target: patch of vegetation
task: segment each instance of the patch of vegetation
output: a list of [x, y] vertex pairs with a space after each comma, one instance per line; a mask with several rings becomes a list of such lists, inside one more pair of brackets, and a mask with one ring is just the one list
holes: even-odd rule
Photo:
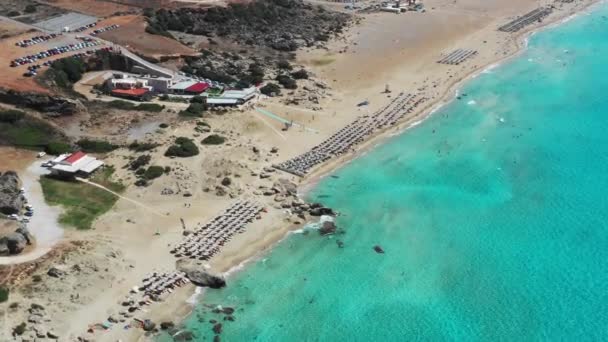
[[26, 324], [27, 323], [23, 322], [13, 328], [12, 332], [13, 336], [20, 336], [24, 334], [26, 328]]
[[202, 96], [197, 96], [199, 95], [195, 96], [190, 99], [190, 103], [206, 104], [206, 98]]
[[297, 84], [295, 80], [289, 76], [285, 75], [278, 75], [276, 79], [284, 88], [289, 89], [297, 89]]
[[23, 112], [15, 110], [4, 110], [0, 112], [0, 144], [34, 149], [43, 150], [52, 142], [63, 142], [68, 140], [65, 136], [54, 127], [48, 123], [35, 117], [27, 115]]
[[4, 287], [0, 287], [0, 303], [4, 303], [4, 302], [8, 301], [9, 297], [9, 292], [10, 292], [8, 288]]
[[85, 139], [87, 138], [78, 140], [76, 143], [84, 152], [91, 153], [107, 153], [112, 151], [120, 147], [119, 145], [115, 145], [111, 143], [106, 141], [101, 140]]
[[[86, 183], [59, 179], [49, 176], [41, 176], [40, 181], [46, 202], [52, 205], [60, 205], [64, 207], [66, 211], [59, 217], [60, 223], [83, 230], [90, 229], [95, 219], [106, 212], [111, 209], [116, 202], [118, 197], [107, 191]], [[113, 167], [105, 167], [95, 173], [90, 180], [111, 190], [118, 193], [124, 191], [125, 186], [120, 183], [111, 181], [111, 177], [114, 172]]]
[[148, 103], [134, 104], [134, 103], [122, 100], [114, 100], [106, 103], [111, 108], [122, 110], [133, 110], [140, 111], [157, 112], [155, 113], [161, 112], [164, 108], [164, 106], [153, 103]]
[[186, 98], [179, 97], [175, 96], [170, 96], [166, 94], [163, 94], [159, 96], [159, 100], [162, 101], [166, 102], [183, 103], [189, 103], [190, 101]]
[[226, 139], [225, 138], [221, 136], [216, 134], [212, 134], [203, 139], [201, 142], [204, 145], [219, 145], [224, 143]]
[[45, 149], [46, 153], [53, 155], [59, 155], [72, 152], [72, 148], [70, 144], [62, 142], [52, 142], [47, 145]]
[[149, 164], [151, 157], [150, 155], [141, 155], [129, 163], [129, 169], [133, 170], [137, 170]]
[[188, 157], [200, 154], [199, 153], [199, 150], [195, 143], [191, 139], [184, 137], [178, 137], [175, 141], [174, 145], [170, 146], [166, 152], [165, 151], [165, 156], [172, 157], [170, 156], [181, 157]]
[[19, 16], [22, 14], [18, 11], [13, 10], [13, 11], [8, 12], [7, 16], [10, 17], [14, 17]]
[[161, 123], [159, 126], [159, 127], [165, 129], [163, 128], [168, 128], [169, 126], [169, 125], [165, 123]]
[[279, 69], [286, 70], [292, 70], [292, 66], [288, 60], [286, 60], [282, 59], [277, 62], [277, 66]]
[[273, 96], [280, 95], [281, 91], [281, 89], [277, 84], [273, 83], [267, 83], [265, 86], [260, 89], [260, 92], [265, 95], [269, 96]]
[[21, 111], [9, 109], [10, 110], [4, 110], [0, 111], [0, 122], [13, 124], [21, 120], [25, 117], [25, 113]]
[[82, 74], [86, 71], [86, 65], [82, 59], [74, 57], [69, 57], [60, 59], [54, 61], [46, 72], [46, 77], [53, 81], [58, 87], [66, 89], [71, 89], [74, 83], [78, 82], [82, 78]]
[[292, 77], [297, 80], [304, 79], [308, 79], [309, 77], [309, 76], [308, 72], [304, 69], [301, 69], [297, 71], [292, 73], [291, 74]]
[[205, 104], [197, 103], [191, 103], [188, 108], [179, 112], [179, 115], [185, 117], [202, 117], [203, 113], [205, 112], [207, 108]]
[[148, 167], [143, 175], [143, 177], [147, 180], [151, 180], [159, 177], [163, 175], [164, 173], [164, 168], [160, 166], [153, 166], [155, 165]]
[[31, 13], [35, 13], [37, 9], [35, 5], [33, 4], [29, 4], [25, 7], [24, 12], [29, 14]]
[[[133, 142], [127, 146], [129, 150], [131, 150], [137, 152], [143, 152], [151, 150], [159, 146], [159, 144], [148, 142], [141, 142], [135, 141]], [[162, 125], [167, 125], [165, 124], [161, 124], [162, 129], [167, 127], [162, 127]]]

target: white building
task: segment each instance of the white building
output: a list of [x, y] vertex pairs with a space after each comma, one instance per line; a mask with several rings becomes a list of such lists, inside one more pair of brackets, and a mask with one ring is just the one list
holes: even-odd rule
[[104, 163], [94, 157], [90, 156], [83, 152], [79, 151], [71, 154], [63, 154], [51, 161], [51, 165], [50, 169], [53, 174], [72, 175], [78, 175], [87, 176], [89, 175], [100, 167], [104, 165]]

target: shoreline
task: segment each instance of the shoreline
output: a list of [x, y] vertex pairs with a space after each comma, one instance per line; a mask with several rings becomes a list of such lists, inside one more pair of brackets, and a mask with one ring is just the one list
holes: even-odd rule
[[[591, 0], [583, 3], [581, 8], [577, 7], [568, 10], [564, 13], [558, 12], [544, 20], [541, 24], [515, 34], [509, 38], [512, 50], [509, 54], [480, 66], [451, 82], [439, 96], [429, 100], [399, 123], [394, 126], [386, 128], [372, 135], [358, 146], [355, 151], [350, 152], [340, 157], [328, 161], [315, 168], [311, 173], [300, 179], [298, 186], [298, 197], [305, 198], [309, 193], [321, 180], [345, 166], [357, 158], [363, 156], [378, 146], [385, 143], [389, 139], [405, 133], [410, 129], [423, 123], [434, 114], [456, 99], [459, 91], [465, 83], [477, 77], [485, 72], [501, 66], [508, 61], [521, 55], [526, 51], [531, 37], [538, 32], [558, 26], [571, 20], [582, 14], [593, 6], [603, 4], [604, 0]], [[279, 238], [266, 244], [264, 248], [259, 250], [254, 254], [242, 260], [221, 273], [227, 280], [245, 269], [249, 264], [257, 261], [282, 242], [312, 222], [307, 222], [300, 225], [288, 225], [288, 227], [279, 229], [282, 233]], [[182, 288], [190, 294], [187, 300], [182, 300], [178, 303], [173, 303], [174, 297], [166, 300], [178, 308], [173, 314], [182, 313], [173, 321], [179, 326], [193, 311], [195, 307], [205, 293], [206, 289], [197, 294], [195, 285], [190, 284]], [[143, 335], [137, 340], [142, 340]], [[190, 301], [191, 297], [196, 299]]]

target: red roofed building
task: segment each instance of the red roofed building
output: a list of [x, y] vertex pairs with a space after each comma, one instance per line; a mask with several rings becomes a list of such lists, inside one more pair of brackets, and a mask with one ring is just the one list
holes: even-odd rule
[[198, 94], [202, 93], [208, 89], [210, 87], [209, 84], [203, 82], [199, 82], [185, 89], [186, 94], [187, 93], [191, 93]]
[[113, 96], [120, 97], [138, 100], [140, 101], [145, 99], [147, 94], [151, 91], [145, 88], [118, 89], [113, 89], [111, 92]]
[[50, 162], [52, 166], [50, 166], [52, 173], [67, 176], [87, 176], [89, 175], [104, 164], [103, 162], [81, 151], [78, 151], [71, 154], [63, 154], [56, 158]]
[[78, 152], [73, 153], [70, 155], [65, 159], [62, 161], [65, 163], [72, 165], [82, 158], [86, 156], [86, 154], [85, 153], [81, 151], [76, 151]]

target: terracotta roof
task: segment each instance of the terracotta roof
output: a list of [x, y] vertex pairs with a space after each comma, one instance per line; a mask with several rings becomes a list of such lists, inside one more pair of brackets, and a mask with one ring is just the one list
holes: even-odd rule
[[78, 152], [73, 153], [64, 160], [64, 162], [71, 164], [73, 164], [85, 156], [87, 155], [85, 153], [81, 151], [76, 151]]
[[148, 91], [148, 90], [144, 88], [134, 88], [132, 89], [116, 89], [112, 90], [113, 95], [114, 94], [120, 95], [135, 96], [141, 96], [149, 92]]
[[199, 82], [186, 88], [185, 91], [189, 92], [200, 93], [204, 92], [205, 90], [209, 88], [209, 84], [203, 82]]

